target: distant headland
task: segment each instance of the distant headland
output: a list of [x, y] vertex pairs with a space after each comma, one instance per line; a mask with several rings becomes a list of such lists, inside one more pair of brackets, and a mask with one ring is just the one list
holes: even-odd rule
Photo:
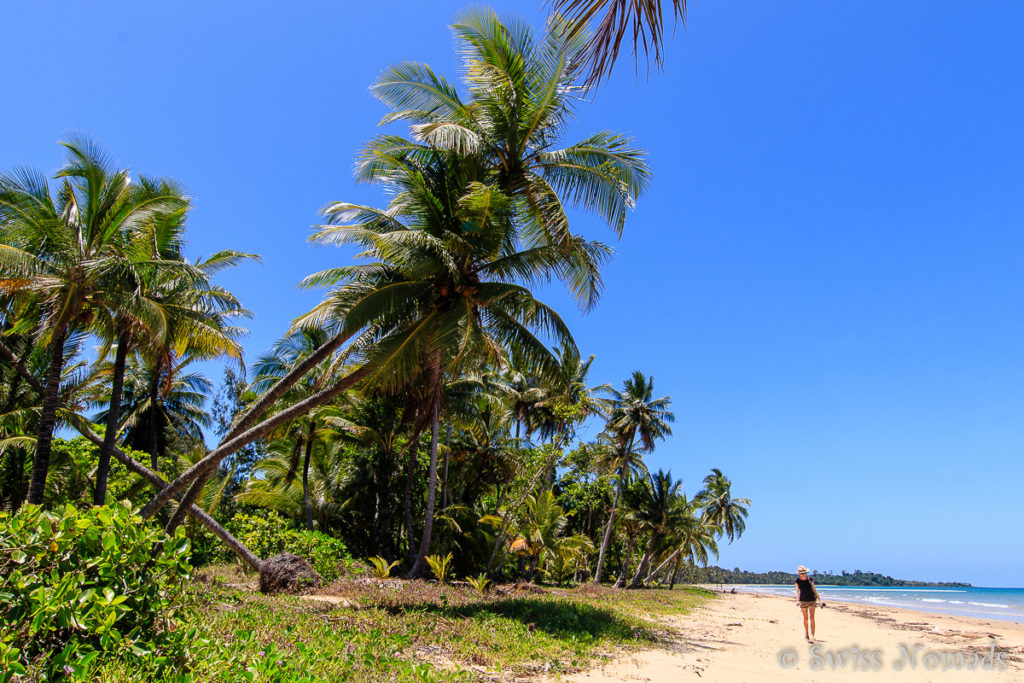
[[[681, 568], [678, 580], [690, 583], [707, 584], [785, 584], [794, 582], [797, 576], [795, 572], [773, 571], [760, 573], [741, 570], [737, 567], [731, 570], [716, 566], [703, 568], [691, 566]], [[839, 573], [812, 571], [811, 575], [819, 585], [889, 587], [948, 587], [965, 588], [972, 587], [971, 583], [957, 582], [932, 582], [896, 579], [886, 575], [858, 570], [850, 573], [844, 570]]]

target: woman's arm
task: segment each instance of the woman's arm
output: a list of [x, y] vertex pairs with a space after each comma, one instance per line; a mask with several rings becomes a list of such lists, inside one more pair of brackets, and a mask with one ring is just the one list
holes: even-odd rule
[[799, 584], [795, 582], [795, 596], [798, 603], [800, 601], [800, 597]]
[[817, 600], [821, 601], [820, 595], [818, 593], [815, 585], [812, 578], [811, 580], [810, 578], [812, 589]]

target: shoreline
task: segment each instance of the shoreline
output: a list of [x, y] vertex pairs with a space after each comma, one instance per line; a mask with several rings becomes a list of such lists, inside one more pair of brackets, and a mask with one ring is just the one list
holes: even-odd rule
[[812, 645], [804, 640], [801, 614], [791, 599], [771, 594], [747, 592], [723, 593], [715, 589], [715, 598], [689, 615], [660, 620], [674, 634], [666, 648], [626, 654], [600, 668], [567, 677], [571, 682], [642, 680], [652, 681], [709, 680], [736, 683], [743, 681], [844, 680], [871, 680], [874, 674], [882, 674], [877, 680], [996, 681], [1024, 681], [1024, 623], [930, 613], [913, 609], [845, 602], [829, 602], [827, 607], [817, 611], [817, 642]]
[[[830, 609], [835, 605], [856, 605], [864, 607], [883, 609], [889, 609], [920, 613], [929, 617], [939, 617], [943, 616], [966, 620], [975, 620], [979, 622], [993, 621], [1024, 626], [1024, 621], [1017, 619], [1010, 615], [1002, 615], [994, 612], [991, 616], [980, 616], [955, 608], [951, 608], [944, 610], [938, 608], [916, 607], [881, 604], [865, 600], [853, 600], [831, 594], [825, 595], [832, 587], [824, 585], [819, 587], [822, 593], [823, 601], [829, 606], [824, 609]], [[785, 600], [792, 599], [775, 593], [759, 590], [748, 584], [725, 584], [726, 589], [719, 588], [720, 584], [702, 584], [698, 586], [715, 594], [730, 594], [730, 588], [737, 588], [735, 594], [747, 594], [781, 598]], [[869, 586], [864, 589], [870, 590]]]

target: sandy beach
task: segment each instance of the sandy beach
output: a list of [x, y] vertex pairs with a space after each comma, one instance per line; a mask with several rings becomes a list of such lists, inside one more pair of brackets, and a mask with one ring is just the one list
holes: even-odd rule
[[667, 649], [647, 651], [612, 659], [607, 665], [569, 677], [570, 681], [709, 681], [722, 682], [895, 680], [902, 681], [1024, 681], [1024, 624], [960, 617], [850, 603], [832, 603], [817, 612], [817, 642], [813, 645], [804, 640], [800, 613], [793, 600], [777, 596], [745, 593], [724, 593], [690, 615], [671, 619], [665, 624], [677, 634], [674, 645]]

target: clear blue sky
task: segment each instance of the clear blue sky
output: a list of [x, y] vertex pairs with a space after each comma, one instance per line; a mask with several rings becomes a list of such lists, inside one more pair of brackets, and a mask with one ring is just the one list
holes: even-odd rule
[[[666, 73], [635, 79], [631, 60], [621, 60], [613, 81], [583, 107], [570, 139], [603, 127], [631, 132], [649, 151], [655, 182], [630, 219], [607, 277], [607, 294], [595, 312], [580, 318], [561, 289], [543, 293], [568, 318], [584, 354], [596, 354], [594, 381], [621, 382], [635, 367], [655, 376], [658, 394], [671, 394], [679, 425], [650, 461], [683, 477], [691, 494], [713, 465], [732, 477], [736, 494], [753, 498], [748, 533], [722, 552], [720, 564], [758, 570], [795, 568], [874, 570], [905, 578], [972, 581], [977, 585], [1024, 586], [1024, 537], [1019, 520], [1024, 448], [1024, 126], [1022, 35], [1024, 6], [1014, 2], [706, 0], [692, 5], [689, 26], [669, 41]], [[86, 130], [135, 172], [172, 175], [188, 186], [195, 203], [190, 230], [193, 256], [227, 246], [262, 254], [263, 265], [247, 265], [223, 281], [255, 312], [246, 350], [258, 355], [317, 297], [293, 288], [303, 275], [344, 259], [345, 254], [305, 244], [318, 209], [330, 200], [382, 202], [378, 189], [352, 183], [352, 158], [385, 111], [366, 89], [383, 67], [408, 57], [454, 75], [455, 58], [446, 26], [464, 2], [336, 2], [6, 3], [0, 54], [7, 71], [0, 103], [0, 168], [26, 163], [52, 172], [61, 162], [57, 141], [66, 130]], [[542, 24], [543, 0], [493, 3]], [[611, 235], [588, 216], [578, 216], [577, 229], [611, 240]]]

